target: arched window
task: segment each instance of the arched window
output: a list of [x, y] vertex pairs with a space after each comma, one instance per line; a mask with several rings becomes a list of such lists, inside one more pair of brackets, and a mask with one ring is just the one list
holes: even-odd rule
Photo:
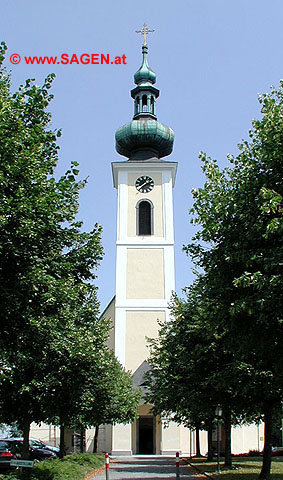
[[154, 100], [153, 96], [151, 96], [150, 111], [150, 112], [154, 114]]
[[152, 203], [148, 200], [142, 200], [136, 205], [137, 211], [137, 235], [153, 235], [153, 207]]
[[136, 99], [136, 105], [135, 103], [136, 110], [135, 112], [136, 114], [139, 113], [140, 107], [139, 103], [140, 101], [139, 96], [137, 96]]
[[147, 104], [147, 97], [148, 96], [144, 95], [142, 97], [142, 110], [143, 112], [147, 112], [148, 109]]

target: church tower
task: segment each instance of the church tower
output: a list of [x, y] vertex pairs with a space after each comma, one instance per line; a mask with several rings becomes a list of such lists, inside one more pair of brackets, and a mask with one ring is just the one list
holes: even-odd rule
[[[133, 120], [116, 131], [116, 151], [127, 159], [112, 163], [114, 186], [118, 191], [116, 258], [116, 295], [103, 315], [112, 318], [113, 328], [110, 344], [122, 365], [133, 373], [135, 384], [142, 387], [144, 374], [149, 367], [146, 361], [149, 355], [147, 338], [154, 338], [158, 335], [159, 321], [166, 321], [169, 317], [168, 304], [175, 286], [174, 275], [174, 259], [173, 190], [177, 166], [176, 162], [163, 160], [173, 151], [174, 131], [158, 121], [156, 104], [160, 91], [155, 87], [156, 75], [150, 68], [148, 62], [148, 48], [145, 40], [142, 50], [142, 64], [134, 76], [136, 86], [131, 92], [134, 105]], [[164, 428], [163, 421], [153, 416], [148, 405], [143, 401], [138, 410], [138, 420], [132, 425], [115, 425], [106, 435], [106, 448], [114, 454], [171, 454], [181, 449], [180, 428], [172, 422], [168, 428]]]
[[[168, 317], [168, 302], [175, 287], [174, 280], [174, 242], [172, 189], [174, 185], [177, 163], [162, 160], [172, 152], [174, 137], [173, 130], [157, 121], [156, 110], [156, 102], [160, 91], [154, 87], [156, 75], [149, 67], [147, 59], [148, 51], [147, 45], [143, 45], [142, 50], [143, 58], [141, 66], [134, 76], [136, 87], [130, 92], [134, 102], [134, 114], [132, 122], [116, 130], [116, 151], [129, 160], [112, 163], [114, 185], [118, 192], [117, 236], [116, 249], [116, 325], [120, 325], [115, 334], [115, 353], [123, 365], [134, 372], [146, 358], [147, 352], [145, 344], [137, 336], [141, 334], [149, 337], [157, 334], [157, 319], [164, 320]], [[138, 341], [138, 345], [132, 342], [132, 334]]]

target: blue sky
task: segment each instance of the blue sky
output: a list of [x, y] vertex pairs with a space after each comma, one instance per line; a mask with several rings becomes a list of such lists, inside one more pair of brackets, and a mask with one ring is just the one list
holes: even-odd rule
[[[52, 90], [55, 96], [50, 108], [53, 117], [52, 128], [62, 128], [59, 174], [66, 170], [71, 161], [79, 161], [82, 178], [89, 177], [88, 185], [81, 194], [79, 215], [88, 231], [96, 221], [103, 225], [103, 241], [105, 256], [98, 273], [99, 298], [103, 309], [115, 292], [116, 191], [112, 185], [111, 162], [124, 159], [115, 152], [114, 134], [117, 128], [131, 120], [133, 113], [133, 106], [130, 91], [134, 86], [133, 75], [141, 63], [142, 36], [135, 33], [144, 23], [156, 31], [148, 37], [150, 67], [157, 73], [157, 87], [160, 91], [157, 107], [158, 120], [175, 130], [175, 145], [172, 155], [166, 159], [179, 162], [174, 194], [176, 274], [176, 290], [180, 295], [182, 287], [189, 285], [193, 278], [190, 262], [182, 251], [182, 245], [190, 241], [195, 228], [190, 225], [188, 211], [192, 204], [191, 189], [202, 185], [203, 179], [198, 153], [202, 151], [219, 160], [221, 166], [227, 165], [226, 154], [237, 154], [237, 145], [243, 138], [247, 138], [252, 119], [261, 116], [256, 94], [267, 92], [272, 84], [277, 86], [282, 75], [283, 38], [283, 0], [158, 0], [144, 2], [104, 0], [52, 0], [44, 1], [1, 0], [1, 17], [0, 22], [1, 40], [5, 40], [8, 46], [6, 65], [12, 73], [14, 90], [28, 78], [34, 78], [39, 85], [48, 73], [55, 72], [56, 76]], [[13, 52], [23, 56], [95, 53], [109, 53], [111, 57], [126, 54], [127, 65], [25, 65], [23, 61], [14, 67], [8, 59]]]

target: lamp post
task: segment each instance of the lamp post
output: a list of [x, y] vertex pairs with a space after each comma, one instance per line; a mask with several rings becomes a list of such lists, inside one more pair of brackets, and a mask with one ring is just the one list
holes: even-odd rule
[[217, 472], [218, 474], [221, 473], [220, 466], [220, 427], [219, 422], [222, 415], [222, 410], [220, 406], [221, 405], [218, 405], [215, 410], [215, 414], [217, 422]]
[[190, 462], [192, 459], [192, 431], [190, 427]]

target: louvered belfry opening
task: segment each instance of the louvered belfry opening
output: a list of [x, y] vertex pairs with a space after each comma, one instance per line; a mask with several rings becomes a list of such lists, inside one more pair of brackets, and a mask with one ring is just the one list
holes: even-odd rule
[[147, 201], [141, 201], [138, 206], [138, 235], [151, 235], [152, 233], [151, 211], [151, 204]]

